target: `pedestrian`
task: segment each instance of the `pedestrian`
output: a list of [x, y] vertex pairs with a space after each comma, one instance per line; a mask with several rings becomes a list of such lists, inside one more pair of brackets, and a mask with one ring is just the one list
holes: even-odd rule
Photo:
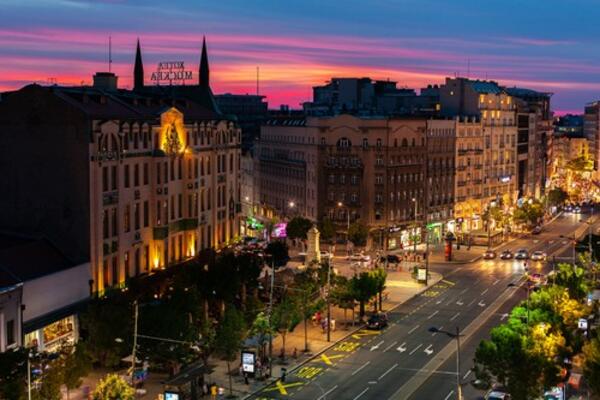
[[211, 395], [211, 399], [215, 400], [218, 393], [218, 390], [216, 385], [214, 384], [212, 384], [210, 390]]
[[295, 359], [297, 359], [297, 349], [295, 346], [294, 348], [292, 357]]
[[205, 396], [209, 394], [209, 392], [208, 386], [205, 382], [202, 387], [202, 392], [204, 397]]
[[248, 385], [249, 385], [249, 382], [248, 375], [245, 371], [243, 374], [245, 384]]

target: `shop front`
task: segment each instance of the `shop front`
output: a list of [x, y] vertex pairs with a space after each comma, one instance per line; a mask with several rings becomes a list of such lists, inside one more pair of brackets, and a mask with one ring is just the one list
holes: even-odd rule
[[422, 232], [420, 226], [415, 230], [414, 228], [400, 227], [394, 227], [389, 229], [387, 248], [389, 250], [396, 250], [409, 249], [414, 245], [414, 241], [416, 238], [417, 244], [421, 243], [422, 236]]
[[37, 350], [51, 353], [59, 351], [61, 347], [65, 346], [74, 345], [78, 339], [78, 318], [77, 313], [84, 305], [74, 307], [70, 307], [36, 319], [31, 321], [27, 321], [24, 326], [25, 337], [25, 346], [38, 349]]

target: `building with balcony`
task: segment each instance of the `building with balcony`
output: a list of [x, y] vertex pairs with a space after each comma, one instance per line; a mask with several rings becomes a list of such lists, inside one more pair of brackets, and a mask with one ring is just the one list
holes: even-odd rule
[[129, 277], [145, 274], [185, 260], [204, 248], [224, 246], [239, 235], [241, 132], [236, 122], [223, 115], [215, 103], [209, 84], [208, 58], [205, 43], [202, 50], [198, 85], [145, 86], [141, 50], [138, 42], [134, 71], [134, 90], [118, 89], [116, 76], [111, 73], [96, 73], [93, 86], [74, 87], [29, 85], [17, 91], [3, 94], [0, 104], [0, 170], [3, 176], [0, 187], [6, 195], [0, 199], [0, 227], [10, 231], [40, 234], [52, 241], [75, 264], [89, 263], [92, 279], [92, 291], [101, 292], [109, 287], [124, 285]]

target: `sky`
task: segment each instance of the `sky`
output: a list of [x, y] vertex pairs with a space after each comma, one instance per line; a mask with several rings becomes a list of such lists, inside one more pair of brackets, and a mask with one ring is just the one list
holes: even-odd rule
[[324, 84], [331, 77], [366, 77], [396, 80], [399, 87], [421, 88], [429, 84], [440, 84], [447, 77], [456, 75], [495, 80], [506, 86], [520, 86], [553, 93], [552, 106], [557, 113], [582, 112], [586, 103], [600, 98], [600, 0], [332, 0], [0, 0], [0, 91], [14, 89], [33, 82], [73, 85], [90, 84], [94, 72], [108, 70], [108, 37], [112, 38], [112, 69], [119, 77], [119, 87], [131, 87], [136, 40], [141, 42], [147, 84], [158, 62], [180, 60], [197, 76], [202, 38], [206, 35], [211, 72], [211, 87], [215, 93], [256, 94], [256, 67], [260, 68], [259, 94], [265, 95], [271, 107], [287, 104], [294, 109], [312, 98], [312, 86]]

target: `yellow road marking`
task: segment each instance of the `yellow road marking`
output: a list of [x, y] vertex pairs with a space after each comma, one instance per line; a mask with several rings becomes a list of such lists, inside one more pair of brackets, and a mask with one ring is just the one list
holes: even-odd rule
[[364, 330], [363, 328], [363, 330], [359, 330], [357, 333], [352, 335], [353, 338], [358, 339], [363, 336], [374, 335], [380, 335], [381, 333], [381, 331]]
[[289, 388], [303, 385], [305, 383], [303, 382], [296, 382], [284, 384], [280, 381], [282, 380], [278, 380], [276, 381], [276, 385], [277, 386], [264, 389], [264, 391], [274, 391], [279, 390], [280, 394], [285, 395], [289, 394], [288, 393], [286, 389]]
[[314, 377], [320, 373], [325, 368], [321, 367], [310, 367], [306, 366], [308, 367], [303, 367], [295, 374], [299, 377], [307, 379], [310, 379]]
[[344, 342], [339, 343], [333, 350], [337, 351], [350, 352], [354, 351], [354, 350], [361, 345], [359, 344], [361, 343], [344, 341]]

